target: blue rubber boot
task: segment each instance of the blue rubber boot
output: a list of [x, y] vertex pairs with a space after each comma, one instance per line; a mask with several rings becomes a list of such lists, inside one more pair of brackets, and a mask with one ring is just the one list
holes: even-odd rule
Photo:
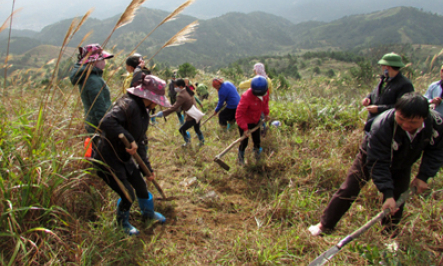
[[205, 142], [203, 134], [201, 133], [202, 134], [197, 134], [198, 138], [200, 142], [199, 141], [199, 146], [203, 146]]
[[156, 121], [156, 117], [151, 117], [151, 122], [154, 126], [157, 122]]
[[124, 212], [125, 211], [121, 211], [119, 205], [120, 207], [121, 197], [117, 202], [117, 220], [118, 224], [122, 226], [126, 234], [127, 233], [129, 235], [138, 235], [140, 232], [133, 226], [129, 223], [129, 214], [130, 216], [129, 210]]
[[227, 124], [227, 128], [225, 129], [230, 130], [231, 128], [231, 123], [228, 122]]
[[237, 162], [240, 166], [244, 166], [245, 164], [245, 158], [244, 160], [245, 151], [242, 151], [238, 150], [238, 157]]
[[260, 156], [262, 152], [263, 149], [260, 147], [259, 149], [255, 148], [254, 147], [254, 152], [256, 160], [259, 161], [261, 156]]
[[155, 220], [160, 222], [161, 223], [165, 223], [166, 219], [163, 215], [159, 213], [154, 211], [154, 203], [153, 198], [151, 193], [149, 193], [149, 198], [147, 199], [138, 198], [138, 200], [142, 215], [144, 220], [151, 219], [155, 219]]
[[184, 118], [184, 117], [181, 113], [178, 118], [181, 126], [182, 125], [185, 123]]

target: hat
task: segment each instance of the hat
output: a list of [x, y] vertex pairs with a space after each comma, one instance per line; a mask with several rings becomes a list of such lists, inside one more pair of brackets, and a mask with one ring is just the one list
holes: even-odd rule
[[212, 85], [214, 88], [218, 86], [219, 85], [220, 85], [225, 81], [221, 78], [214, 78], [212, 82]]
[[266, 73], [264, 64], [259, 62], [260, 63], [256, 63], [253, 68], [256, 72], [257, 75], [267, 77], [267, 74]]
[[378, 61], [378, 64], [381, 65], [389, 66], [394, 67], [403, 67], [405, 66], [402, 60], [401, 56], [395, 53], [388, 53], [383, 56], [381, 60]]
[[167, 108], [172, 107], [168, 100], [165, 96], [165, 92], [166, 82], [158, 77], [151, 75], [146, 75], [143, 80], [142, 84], [138, 86], [127, 89], [127, 92], [134, 95], [151, 101], [157, 104]]
[[88, 45], [83, 47], [79, 47], [80, 58], [79, 63], [83, 64], [95, 62], [99, 60], [109, 59], [114, 57], [115, 56], [107, 52], [103, 51], [103, 48], [98, 44], [90, 44]]

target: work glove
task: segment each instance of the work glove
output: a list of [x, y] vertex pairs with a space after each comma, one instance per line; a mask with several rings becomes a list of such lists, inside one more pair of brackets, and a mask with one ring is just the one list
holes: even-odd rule
[[151, 116], [152, 117], [163, 117], [163, 112], [161, 111]]

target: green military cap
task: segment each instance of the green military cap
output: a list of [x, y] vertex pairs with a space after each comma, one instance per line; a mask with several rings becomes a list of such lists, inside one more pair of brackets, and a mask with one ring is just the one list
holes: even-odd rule
[[388, 53], [383, 56], [381, 60], [378, 61], [378, 64], [387, 66], [396, 67], [405, 67], [404, 62], [403, 64], [401, 56], [395, 53]]

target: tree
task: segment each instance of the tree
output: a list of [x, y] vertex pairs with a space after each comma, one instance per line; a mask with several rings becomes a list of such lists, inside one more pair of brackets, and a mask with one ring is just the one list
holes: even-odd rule
[[196, 68], [189, 63], [187, 62], [179, 66], [178, 72], [178, 76], [183, 78], [187, 77], [194, 78], [197, 72]]

